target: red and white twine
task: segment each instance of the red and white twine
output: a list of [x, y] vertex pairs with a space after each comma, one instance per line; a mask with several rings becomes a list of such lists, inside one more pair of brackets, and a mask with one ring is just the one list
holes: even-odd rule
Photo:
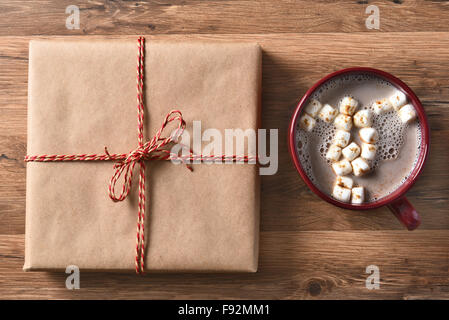
[[[115, 171], [109, 183], [108, 190], [109, 197], [114, 201], [123, 201], [128, 195], [131, 189], [132, 183], [133, 170], [136, 164], [140, 165], [139, 176], [138, 209], [135, 265], [137, 274], [144, 274], [145, 254], [145, 231], [144, 227], [145, 223], [145, 161], [158, 160], [175, 160], [184, 163], [188, 169], [193, 170], [188, 163], [195, 162], [213, 162], [217, 161], [230, 162], [256, 162], [258, 158], [254, 156], [220, 155], [196, 155], [189, 149], [189, 155], [180, 155], [170, 152], [169, 145], [175, 144], [179, 144], [178, 139], [182, 134], [185, 128], [186, 124], [179, 110], [170, 111], [166, 116], [162, 125], [154, 136], [148, 141], [144, 143], [143, 129], [144, 121], [144, 100], [143, 96], [144, 76], [144, 53], [145, 49], [144, 44], [145, 40], [144, 37], [138, 37], [137, 79], [138, 130], [138, 147], [134, 150], [126, 154], [110, 154], [105, 146], [105, 154], [40, 155], [25, 156], [25, 162], [55, 162], [78, 161], [116, 161], [113, 167]], [[174, 133], [167, 138], [161, 137], [166, 126], [173, 121], [177, 122], [177, 128]], [[122, 177], [123, 173], [123, 182], [121, 191], [118, 196], [115, 189], [117, 181]], [[187, 148], [182, 145], [182, 149]]]

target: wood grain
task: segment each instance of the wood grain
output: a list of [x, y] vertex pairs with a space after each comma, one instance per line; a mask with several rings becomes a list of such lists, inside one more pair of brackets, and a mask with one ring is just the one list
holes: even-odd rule
[[[369, 15], [364, 12], [371, 3], [379, 7], [380, 13], [380, 32], [441, 31], [449, 31], [449, 25], [443, 22], [449, 20], [449, 8], [448, 1], [400, 0], [379, 1], [357, 0], [328, 1], [286, 0], [206, 0], [136, 1], [83, 1], [61, 0], [57, 1], [39, 0], [28, 1], [18, 0], [0, 1], [0, 35], [61, 35], [88, 34], [115, 35], [119, 34], [204, 33], [288, 33], [299, 32], [303, 33], [316, 32], [378, 32], [365, 28], [365, 21]], [[65, 13], [66, 6], [77, 4], [80, 9], [80, 30], [68, 30], [65, 25], [66, 20], [69, 15]]]
[[[104, 274], [80, 272], [81, 289], [70, 291], [65, 288], [65, 279], [67, 275], [63, 273], [25, 273], [21, 271], [23, 260], [23, 235], [0, 235], [0, 297], [5, 299], [18, 297], [31, 298], [96, 299], [100, 298], [115, 299], [218, 299], [354, 299], [358, 298], [371, 299], [401, 299], [444, 298], [449, 299], [448, 252], [449, 239], [447, 230], [419, 230], [412, 233], [405, 231], [368, 231], [360, 232], [310, 231], [293, 232], [287, 231], [266, 231], [261, 233], [261, 245], [259, 271], [254, 274], [152, 274], [145, 277], [138, 277], [133, 274], [108, 273]], [[377, 265], [380, 270], [380, 290], [369, 290], [365, 288], [366, 267], [370, 265]]]
[[[27, 36], [0, 36], [0, 182], [0, 298], [115, 298], [209, 298], [306, 299], [377, 298], [386, 299], [449, 298], [449, 198], [449, 150], [447, 146], [449, 111], [449, 32], [325, 33], [309, 34], [287, 33], [290, 27], [286, 8], [292, 10], [303, 1], [280, 1], [276, 21], [287, 20], [269, 34], [248, 34], [251, 30], [265, 32], [253, 25], [250, 18], [233, 29], [221, 21], [216, 21], [218, 33], [236, 32], [240, 34], [157, 35], [147, 39], [197, 39], [230, 41], [243, 40], [257, 40], [263, 48], [263, 128], [279, 128], [279, 172], [262, 178], [260, 268], [258, 274], [223, 274], [161, 274], [140, 278], [130, 274], [104, 274], [82, 273], [80, 291], [65, 290], [65, 274], [22, 272], [25, 204], [25, 166], [22, 160], [26, 150], [26, 123], [28, 42], [31, 34], [69, 34], [52, 22], [55, 18], [51, 10], [45, 15], [37, 6], [34, 15], [37, 20], [48, 21], [49, 25], [31, 29], [25, 20], [22, 27], [16, 23], [7, 31], [3, 8], [8, 7], [8, 21], [18, 21], [17, 12], [37, 3], [8, 1], [0, 4], [0, 34], [21, 35]], [[408, 195], [422, 216], [424, 222], [418, 231], [406, 232], [385, 207], [369, 212], [349, 212], [324, 203], [309, 191], [296, 172], [287, 153], [286, 135], [288, 122], [298, 100], [312, 84], [326, 74], [342, 68], [357, 65], [383, 69], [403, 79], [420, 96], [428, 115], [431, 128], [431, 154], [423, 174]], [[379, 265], [381, 274], [381, 290], [366, 290], [364, 283], [366, 278], [365, 267], [371, 264]], [[167, 23], [164, 30], [156, 28], [157, 32], [203, 32], [194, 21], [186, 21], [187, 29]], [[129, 29], [119, 24], [109, 29], [87, 29], [90, 34], [141, 32], [131, 23]], [[201, 5], [202, 1], [171, 2], [183, 10]], [[422, 2], [418, 5], [441, 7], [440, 17], [445, 18], [445, 2]], [[222, 8], [230, 4], [238, 6], [248, 5], [249, 1], [217, 1], [217, 6]], [[166, 19], [161, 8], [161, 14], [152, 13], [153, 19]], [[107, 6], [133, 4], [121, 2], [117, 4], [108, 2]], [[332, 29], [311, 28], [307, 30], [328, 31]], [[210, 17], [202, 19], [213, 19], [215, 9], [211, 9]], [[341, 29], [337, 31], [356, 31], [361, 29]], [[432, 29], [422, 29], [441, 31], [447, 26]], [[49, 3], [50, 7], [59, 8], [59, 4]], [[102, 18], [92, 16], [100, 25]], [[317, 6], [327, 7], [324, 3], [316, 2]], [[163, 6], [153, 2], [144, 5]], [[182, 20], [183, 16], [179, 11], [176, 17]], [[347, 5], [348, 1], [342, 1], [338, 6]], [[401, 5], [411, 5], [407, 0]]]
[[[431, 128], [432, 150], [424, 173], [409, 194], [411, 199], [423, 216], [422, 228], [427, 229], [449, 228], [448, 204], [449, 176], [449, 152], [444, 142], [449, 133], [449, 128], [444, 125], [444, 119], [449, 119], [449, 80], [443, 70], [449, 69], [449, 33], [390, 33], [386, 34], [316, 34], [302, 35], [294, 34], [272, 35], [235, 35], [159, 36], [158, 39], [219, 39], [225, 41], [257, 39], [263, 49], [263, 128], [279, 128], [279, 172], [274, 176], [267, 176], [262, 178], [262, 230], [270, 231], [283, 230], [343, 230], [401, 229], [401, 225], [392, 218], [387, 208], [382, 208], [366, 213], [348, 212], [324, 203], [309, 191], [297, 174], [287, 152], [286, 135], [288, 123], [296, 102], [314, 82], [324, 75], [341, 68], [358, 65], [370, 66], [390, 71], [408, 83], [421, 99], [428, 114]], [[29, 37], [1, 37], [0, 42], [2, 52], [0, 81], [9, 84], [0, 88], [0, 100], [2, 104], [0, 152], [0, 177], [4, 182], [0, 189], [7, 197], [0, 205], [4, 221], [9, 222], [0, 225], [0, 234], [24, 234], [23, 202], [25, 186], [25, 167], [21, 160], [25, 154], [26, 116], [27, 48]], [[305, 202], [309, 203], [305, 208], [301, 205]], [[371, 43], [376, 43], [376, 48], [371, 47]], [[402, 58], [398, 62], [397, 55]], [[320, 51], [315, 55], [309, 54]]]

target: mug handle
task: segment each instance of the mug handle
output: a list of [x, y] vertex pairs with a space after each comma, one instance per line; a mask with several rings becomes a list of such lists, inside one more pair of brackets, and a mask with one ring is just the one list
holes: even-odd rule
[[389, 204], [388, 207], [393, 213], [400, 222], [410, 231], [415, 229], [421, 224], [421, 219], [418, 213], [413, 206], [407, 199], [405, 195]]

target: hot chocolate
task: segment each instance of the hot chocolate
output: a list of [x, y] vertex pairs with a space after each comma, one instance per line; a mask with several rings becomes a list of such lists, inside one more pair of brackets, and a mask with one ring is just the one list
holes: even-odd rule
[[340, 201], [358, 203], [376, 201], [394, 192], [407, 178], [415, 166], [420, 152], [421, 138], [421, 128], [414, 109], [408, 102], [404, 94], [388, 81], [374, 75], [361, 73], [336, 77], [317, 88], [305, 104], [298, 123], [296, 133], [296, 141], [298, 157], [305, 172], [318, 189]]

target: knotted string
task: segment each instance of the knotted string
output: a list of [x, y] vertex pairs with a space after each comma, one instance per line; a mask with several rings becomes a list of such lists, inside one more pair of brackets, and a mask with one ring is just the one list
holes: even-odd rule
[[[217, 155], [195, 155], [191, 149], [183, 145], [178, 141], [185, 129], [186, 123], [179, 110], [170, 111], [166, 116], [161, 126], [155, 135], [148, 141], [144, 143], [143, 133], [144, 117], [144, 100], [143, 96], [144, 82], [144, 37], [138, 37], [137, 79], [138, 130], [138, 148], [126, 154], [110, 154], [106, 146], [104, 154], [41, 155], [33, 156], [25, 155], [24, 162], [55, 162], [78, 161], [116, 161], [113, 167], [115, 171], [109, 183], [108, 190], [109, 197], [114, 201], [123, 201], [128, 196], [132, 186], [133, 171], [136, 164], [140, 165], [139, 176], [138, 210], [135, 265], [137, 274], [144, 274], [145, 258], [145, 201], [145, 161], [158, 160], [172, 160], [184, 163], [188, 169], [192, 171], [190, 163], [198, 161], [207, 162], [223, 161], [228, 162], [257, 162], [257, 156]], [[162, 137], [163, 130], [172, 122], [177, 122], [177, 129], [168, 137]], [[174, 144], [181, 145], [181, 150], [188, 150], [188, 155], [179, 155], [170, 151], [170, 147]], [[120, 193], [116, 195], [116, 184], [123, 175], [123, 183]]]
[[[177, 138], [182, 135], [185, 128], [185, 122], [180, 111], [175, 110], [168, 113], [162, 125], [153, 138], [149, 141], [143, 144], [143, 110], [141, 114], [139, 110], [143, 108], [142, 100], [138, 98], [139, 104], [138, 139], [139, 145], [137, 149], [127, 154], [125, 158], [117, 162], [114, 166], [115, 171], [109, 183], [108, 193], [110, 198], [114, 201], [123, 201], [128, 195], [131, 189], [132, 183], [133, 170], [136, 164], [140, 164], [139, 177], [138, 210], [136, 253], [135, 261], [137, 273], [144, 273], [145, 246], [144, 228], [145, 222], [145, 161], [149, 161], [154, 159], [161, 160], [165, 160], [170, 159], [172, 154], [166, 147], [172, 143], [176, 143]], [[163, 131], [167, 125], [173, 121], [178, 121], [178, 127], [175, 133], [166, 138], [161, 137]], [[115, 187], [122, 174], [124, 174], [124, 180], [120, 194], [117, 197]], [[106, 147], [104, 152], [111, 157]], [[187, 166], [190, 170], [192, 167]]]

